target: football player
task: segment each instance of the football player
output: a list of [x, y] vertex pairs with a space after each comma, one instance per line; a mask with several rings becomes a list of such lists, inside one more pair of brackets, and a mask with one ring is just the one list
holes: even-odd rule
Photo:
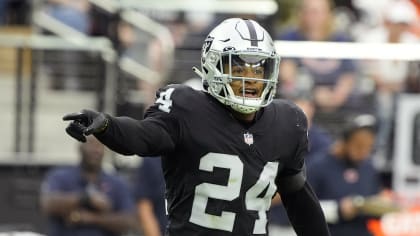
[[62, 119], [71, 121], [66, 130], [69, 135], [83, 142], [86, 135], [93, 134], [107, 146], [120, 154], [146, 156], [161, 156], [166, 188], [166, 194], [169, 223], [166, 235], [175, 236], [204, 235], [267, 235], [267, 213], [273, 196], [278, 191], [287, 210], [289, 218], [298, 235], [324, 236], [329, 234], [325, 219], [317, 198], [306, 181], [305, 172], [304, 155], [307, 149], [307, 121], [303, 112], [290, 102], [283, 100], [273, 101], [278, 77], [279, 57], [275, 50], [273, 42], [266, 30], [253, 20], [233, 18], [224, 21], [212, 30], [203, 44], [200, 70], [193, 68], [202, 79], [205, 91], [198, 91], [184, 85], [170, 85], [158, 91], [155, 104], [148, 109], [143, 120], [136, 120], [126, 117], [116, 117], [90, 110], [65, 115]]

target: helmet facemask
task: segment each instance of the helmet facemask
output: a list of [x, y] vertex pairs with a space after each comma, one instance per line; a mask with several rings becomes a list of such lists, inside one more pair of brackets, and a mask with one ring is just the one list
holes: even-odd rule
[[209, 51], [205, 66], [210, 70], [207, 74], [208, 92], [224, 104], [230, 106], [236, 111], [246, 114], [252, 113], [269, 104], [272, 100], [275, 94], [277, 82], [278, 68], [278, 62], [279, 58], [275, 55], [268, 55], [264, 53], [254, 52], [239, 52], [235, 51], [219, 52]]

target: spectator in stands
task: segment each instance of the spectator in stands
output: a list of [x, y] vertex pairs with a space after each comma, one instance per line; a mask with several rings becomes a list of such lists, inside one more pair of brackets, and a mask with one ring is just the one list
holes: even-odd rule
[[[410, 63], [406, 61], [388, 60], [372, 60], [363, 62], [363, 71], [366, 76], [374, 82], [376, 88], [374, 94], [376, 98], [377, 117], [379, 118], [378, 149], [381, 153], [378, 153], [378, 157], [385, 158], [389, 158], [391, 151], [389, 148], [391, 143], [391, 137], [395, 111], [396, 111], [396, 101], [399, 94], [404, 90], [404, 86], [410, 74]], [[414, 6], [407, 0], [400, 0], [398, 1], [392, 1], [386, 8], [384, 12], [384, 24], [364, 34], [358, 39], [363, 42], [374, 43], [420, 43], [419, 39], [414, 34], [410, 32], [410, 26], [414, 24], [417, 20]]]
[[[287, 97], [288, 94], [301, 89], [313, 90], [315, 104], [317, 107], [317, 113], [326, 113], [329, 115], [338, 112], [351, 102], [351, 96], [354, 89], [356, 68], [354, 63], [349, 60], [325, 59], [299, 58], [283, 58], [280, 67], [280, 93]], [[350, 41], [350, 37], [346, 33], [337, 31], [334, 27], [334, 20], [333, 7], [331, 1], [327, 0], [300, 0], [297, 13], [298, 17], [298, 21], [295, 28], [287, 29], [276, 38], [280, 40], [299, 41], [334, 41], [341, 42]]]
[[144, 158], [142, 162], [137, 170], [134, 181], [134, 194], [137, 205], [137, 212], [139, 221], [139, 225], [144, 236], [161, 236], [165, 235], [165, 228], [167, 224], [167, 219], [165, 207], [165, 184], [161, 167], [161, 158]]
[[307, 176], [321, 202], [326, 218], [329, 223], [331, 235], [348, 236], [366, 236], [370, 235], [366, 227], [367, 216], [361, 213], [354, 200], [361, 197], [373, 196], [379, 193], [381, 186], [378, 173], [374, 168], [370, 160], [371, 153], [374, 146], [376, 125], [374, 116], [370, 115], [358, 115], [347, 124], [342, 134], [342, 138], [335, 143], [329, 154], [323, 158], [318, 160], [308, 167]]
[[103, 236], [119, 235], [135, 227], [135, 218], [133, 213], [134, 205], [127, 186], [123, 180], [112, 174], [104, 172], [101, 167], [104, 153], [104, 146], [92, 136], [87, 138], [87, 142], [80, 145], [80, 151], [81, 157], [79, 165], [74, 167], [57, 167], [50, 171], [43, 182], [41, 192], [41, 207], [48, 217], [48, 236], [72, 236], [76, 235]]

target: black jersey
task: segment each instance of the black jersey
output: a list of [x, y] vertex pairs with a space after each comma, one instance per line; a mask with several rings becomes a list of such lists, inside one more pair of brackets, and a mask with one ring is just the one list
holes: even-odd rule
[[[304, 165], [303, 157], [307, 147], [307, 128], [306, 119], [301, 110], [291, 103], [284, 100], [277, 100], [259, 111], [253, 124], [243, 124], [232, 116], [229, 108], [205, 92], [197, 91], [183, 85], [171, 85], [159, 90], [155, 104], [147, 110], [144, 121], [157, 124], [165, 135], [153, 138], [161, 143], [151, 143], [147, 146], [154, 146], [133, 153], [144, 155], [161, 155], [164, 175], [166, 183], [166, 197], [168, 202], [169, 224], [168, 231], [170, 236], [209, 235], [267, 235], [267, 215], [272, 199], [278, 187], [276, 178], [290, 176], [301, 173]], [[114, 137], [125, 132], [119, 132], [113, 120], [110, 125]], [[144, 133], [150, 137], [152, 131], [148, 132]], [[121, 140], [127, 140], [124, 136]]]

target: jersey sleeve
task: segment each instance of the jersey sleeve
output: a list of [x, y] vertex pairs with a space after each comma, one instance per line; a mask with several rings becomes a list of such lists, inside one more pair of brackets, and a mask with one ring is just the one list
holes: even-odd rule
[[147, 109], [143, 120], [137, 120], [127, 117], [115, 117], [107, 116], [110, 120], [108, 128], [104, 133], [96, 135], [98, 139], [114, 151], [124, 155], [131, 155], [136, 154], [142, 156], [156, 156], [168, 154], [175, 149], [181, 134], [181, 124], [185, 114], [183, 108], [185, 107], [184, 96], [186, 92], [185, 86], [171, 85], [157, 90], [155, 103]]
[[294, 124], [296, 136], [298, 141], [297, 147], [294, 156], [288, 160], [285, 164], [284, 168], [279, 172], [276, 179], [276, 183], [279, 188], [279, 192], [291, 192], [299, 190], [303, 186], [306, 181], [306, 173], [305, 161], [304, 159], [308, 151], [308, 128], [307, 119], [305, 115], [302, 110], [295, 106], [293, 108], [295, 115], [295, 124]]

